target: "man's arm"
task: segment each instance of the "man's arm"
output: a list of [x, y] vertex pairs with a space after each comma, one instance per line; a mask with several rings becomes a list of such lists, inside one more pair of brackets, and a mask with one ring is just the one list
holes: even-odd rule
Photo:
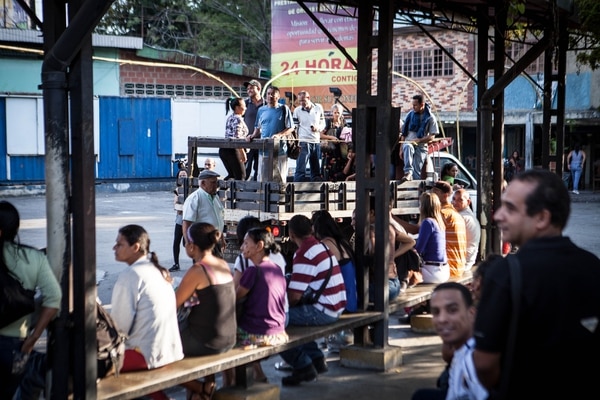
[[473, 361], [477, 374], [479, 380], [483, 386], [489, 390], [498, 386], [500, 380], [501, 364], [501, 353], [494, 353], [486, 352], [481, 350], [475, 349], [473, 353]]
[[419, 232], [419, 225], [417, 224], [412, 224], [397, 217], [392, 215], [392, 216], [396, 222], [397, 221], [407, 232], [407, 233], [414, 234], [418, 234]]
[[252, 139], [261, 137], [260, 136], [260, 128], [256, 127], [252, 133], [246, 137], [246, 141], [252, 141]]
[[188, 230], [192, 223], [191, 221], [183, 220], [182, 224], [182, 228], [183, 234], [184, 245], [187, 245], [188, 240], [187, 235]]

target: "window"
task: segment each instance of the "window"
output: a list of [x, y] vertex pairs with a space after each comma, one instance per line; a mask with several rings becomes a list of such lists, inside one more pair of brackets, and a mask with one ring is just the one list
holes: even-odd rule
[[[394, 54], [393, 61], [393, 70], [407, 77], [416, 78], [424, 78], [446, 76], [454, 76], [454, 62], [446, 53], [440, 49], [428, 49], [424, 50], [403, 51]], [[449, 54], [453, 54], [453, 48], [445, 49]], [[396, 74], [393, 78], [399, 78]]]
[[[505, 62], [506, 66], [512, 66], [512, 64], [522, 58], [530, 48], [532, 46], [530, 45], [519, 42], [512, 42], [507, 44], [506, 51], [507, 58]], [[544, 72], [544, 56], [542, 55], [525, 68], [525, 72], [528, 74], [535, 74]], [[495, 45], [491, 44], [489, 50], [488, 56], [490, 60], [494, 60], [494, 46]]]

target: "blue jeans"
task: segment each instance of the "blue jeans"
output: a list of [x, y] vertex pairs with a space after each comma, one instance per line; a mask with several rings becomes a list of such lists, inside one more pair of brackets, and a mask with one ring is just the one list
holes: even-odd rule
[[[318, 310], [313, 305], [304, 305], [300, 306], [290, 307], [289, 312], [289, 325], [306, 326], [316, 326], [332, 324], [338, 320], [336, 318], [329, 316]], [[323, 353], [319, 348], [315, 341], [284, 351], [279, 355], [295, 370], [305, 368], [312, 364], [312, 361], [324, 357]]]
[[321, 150], [320, 143], [312, 143], [300, 142], [300, 153], [296, 161], [296, 167], [294, 177], [294, 182], [302, 182], [307, 181], [306, 176], [306, 166], [308, 161], [310, 168], [310, 174], [311, 176], [310, 181], [322, 181], [320, 163], [321, 155]]
[[[392, 301], [396, 298], [401, 294], [401, 286], [399, 278], [390, 278], [389, 280], [388, 278], [389, 284], [389, 288], [388, 301]], [[369, 287], [369, 298], [371, 302], [374, 298], [374, 289], [372, 283], [371, 283]]]
[[422, 145], [414, 146], [410, 144], [406, 143], [402, 145], [404, 168], [404, 173], [406, 174], [411, 173], [413, 179], [417, 180], [421, 178], [421, 171], [422, 169], [428, 154], [428, 150], [427, 145]]
[[573, 179], [573, 190], [578, 190], [578, 187], [580, 179], [582, 172], [582, 168], [578, 167], [574, 168], [571, 168], [571, 171]]
[[41, 389], [43, 390], [45, 384], [46, 362], [46, 355], [35, 351], [31, 353], [27, 362], [25, 369], [20, 375], [12, 375], [12, 369], [14, 354], [20, 352], [23, 343], [22, 339], [16, 337], [0, 336], [0, 374], [2, 383], [0, 385], [0, 399], [12, 399], [20, 384], [21, 386], [17, 399], [34, 398], [30, 393], [36, 393]]

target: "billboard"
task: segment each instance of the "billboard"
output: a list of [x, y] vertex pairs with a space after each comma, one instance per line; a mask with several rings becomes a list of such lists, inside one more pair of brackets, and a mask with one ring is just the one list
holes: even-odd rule
[[[342, 94], [338, 99], [351, 110], [356, 104], [356, 90], [357, 74], [352, 64], [302, 8], [295, 1], [272, 0], [272, 53], [271, 60], [272, 84], [280, 87], [282, 99], [287, 91], [295, 94], [304, 89], [310, 93], [313, 102], [322, 104], [326, 112], [335, 101], [331, 88], [337, 88]], [[351, 17], [317, 12], [317, 3], [307, 3], [310, 10], [341, 45], [352, 58], [357, 59], [358, 19]]]

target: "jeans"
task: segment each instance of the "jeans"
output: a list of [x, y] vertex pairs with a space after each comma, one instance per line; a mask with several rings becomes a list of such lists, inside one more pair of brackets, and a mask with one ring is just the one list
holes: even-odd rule
[[[289, 308], [289, 324], [300, 326], [316, 326], [332, 324], [338, 320], [336, 318], [329, 316], [318, 310], [312, 305], [302, 305]], [[312, 364], [313, 360], [325, 357], [323, 353], [319, 348], [316, 342], [313, 341], [282, 352], [280, 355], [284, 361], [291, 365], [294, 370], [305, 368]]]
[[[390, 278], [388, 279], [389, 283], [389, 288], [388, 301], [392, 301], [396, 298], [401, 294], [401, 284], [399, 278]], [[374, 289], [372, 283], [371, 283], [369, 287], [369, 298], [371, 302], [374, 298]]]
[[44, 389], [46, 368], [46, 354], [34, 351], [31, 353], [27, 362], [25, 369], [20, 375], [12, 375], [12, 367], [14, 354], [20, 352], [23, 342], [20, 338], [4, 336], [0, 336], [0, 374], [2, 382], [0, 385], [0, 399], [12, 399], [15, 392], [18, 392], [17, 399], [25, 399], [34, 398], [33, 393], [37, 393]]
[[[250, 180], [256, 181], [258, 172], [259, 164], [259, 153], [258, 149], [250, 149], [247, 154], [246, 171], [246, 177]], [[252, 171], [254, 172], [252, 175]]]
[[310, 181], [321, 181], [320, 169], [321, 149], [320, 143], [312, 143], [300, 142], [300, 153], [296, 161], [296, 167], [294, 177], [294, 182], [303, 182], [307, 181], [306, 176], [306, 166], [308, 161], [310, 168], [310, 174], [311, 176]]
[[573, 181], [573, 191], [578, 190], [579, 181], [582, 173], [582, 169], [581, 167], [577, 167], [575, 168], [571, 168], [571, 170]]
[[414, 146], [408, 143], [404, 143], [402, 146], [404, 166], [404, 171], [405, 175], [411, 173], [413, 179], [421, 179], [421, 171], [422, 169], [428, 154], [428, 149], [426, 144], [422, 145]]

